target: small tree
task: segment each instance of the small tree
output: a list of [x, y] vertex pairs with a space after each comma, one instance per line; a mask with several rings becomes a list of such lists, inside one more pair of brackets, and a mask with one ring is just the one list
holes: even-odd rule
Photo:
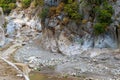
[[95, 27], [93, 27], [96, 34], [100, 34], [105, 32], [105, 31], [112, 21], [111, 16], [112, 18], [113, 12], [114, 12], [112, 7], [108, 2], [108, 0], [83, 0], [84, 2], [88, 4], [91, 8], [91, 12], [93, 13], [90, 13], [95, 15], [91, 17], [93, 17], [97, 20], [94, 22], [98, 22], [93, 26]]
[[81, 15], [79, 13], [79, 4], [77, 2], [73, 2], [73, 3], [69, 1], [69, 3], [65, 5], [64, 10], [65, 14], [66, 12], [67, 14], [70, 18], [74, 20], [79, 19], [81, 19]]
[[112, 16], [113, 15], [106, 10], [103, 9], [99, 11], [98, 14], [97, 19], [100, 23], [104, 23], [102, 22], [109, 24], [112, 22], [111, 18]]
[[9, 14], [12, 8], [13, 10], [15, 8], [15, 4], [16, 0], [0, 0], [0, 7], [2, 7], [5, 14]]
[[96, 23], [94, 26], [94, 31], [96, 35], [98, 35], [105, 32], [106, 28], [107, 28], [107, 24], [105, 23]]
[[10, 3], [9, 6], [10, 9], [14, 9], [16, 7], [15, 3]]
[[46, 20], [45, 19], [48, 15], [49, 9], [48, 8], [44, 8], [43, 10], [42, 8], [42, 11], [39, 15], [42, 20]]
[[23, 8], [28, 8], [30, 6], [31, 0], [22, 0], [22, 4]]

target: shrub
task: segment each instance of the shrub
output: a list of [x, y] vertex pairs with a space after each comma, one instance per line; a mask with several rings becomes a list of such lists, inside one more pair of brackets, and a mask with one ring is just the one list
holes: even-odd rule
[[10, 3], [9, 6], [10, 9], [14, 9], [16, 7], [15, 3]]
[[46, 20], [45, 19], [48, 15], [49, 9], [47, 8], [42, 9], [42, 12], [40, 13], [40, 17], [42, 20]]
[[71, 19], [75, 19], [74, 20], [82, 18], [81, 17], [81, 15], [77, 12], [71, 14]]
[[113, 15], [106, 10], [102, 9], [103, 10], [100, 10], [98, 15], [97, 18], [100, 23], [104, 23], [102, 22], [109, 24], [112, 22], [111, 18], [112, 16]]
[[57, 7], [56, 10], [56, 14], [58, 14], [62, 11], [64, 7], [64, 3], [61, 2]]
[[83, 1], [89, 5], [95, 5], [96, 3], [97, 6], [103, 4], [101, 3], [108, 1], [106, 0], [81, 0]]
[[105, 32], [105, 31], [112, 21], [111, 16], [112, 18], [113, 12], [114, 12], [112, 7], [109, 3], [108, 1], [110, 0], [81, 0], [86, 4], [90, 6], [88, 7], [91, 7], [90, 13], [91, 12], [90, 14], [92, 18], [93, 16], [93, 19], [97, 19], [92, 21], [98, 22], [93, 26], [93, 27], [96, 34], [100, 34]]
[[[112, 7], [108, 2], [108, 0], [81, 0], [83, 1], [87, 4], [89, 4], [92, 9], [91, 11], [92, 13], [90, 14], [94, 14], [98, 15], [97, 18], [100, 23], [104, 23], [103, 22], [110, 24], [111, 23], [111, 19], [113, 12], [114, 12]], [[92, 17], [97, 17], [95, 15]]]
[[114, 11], [111, 5], [110, 5], [106, 2], [103, 3], [103, 8], [109, 12], [107, 13], [109, 13], [113, 14], [114, 12]]
[[49, 11], [49, 16], [54, 16], [56, 13], [56, 7], [51, 7]]
[[71, 4], [73, 1], [74, 0], [66, 0], [68, 1], [66, 2]]
[[64, 7], [64, 3], [61, 2], [57, 7], [51, 7], [49, 11], [49, 16], [59, 15], [60, 14]]
[[1, 6], [3, 8], [3, 12], [6, 14], [7, 12], [9, 15], [10, 11], [9, 6], [6, 4], [0, 4], [0, 8]]
[[5, 3], [3, 4], [15, 3], [17, 1], [15, 0], [0, 0], [0, 4]]
[[70, 1], [68, 5], [67, 3], [64, 8], [64, 12], [67, 13], [68, 16], [72, 19], [76, 20], [77, 19], [81, 19], [81, 16], [78, 11], [79, 11], [79, 6], [77, 2], [70, 3]]
[[28, 8], [30, 6], [31, 0], [22, 0], [22, 7], [24, 8]]
[[5, 14], [9, 14], [11, 10], [11, 9], [15, 8], [15, 4], [16, 0], [0, 0], [0, 7], [2, 7]]
[[94, 30], [95, 34], [100, 35], [98, 34], [104, 33], [107, 27], [107, 24], [105, 23], [96, 23], [94, 26]]

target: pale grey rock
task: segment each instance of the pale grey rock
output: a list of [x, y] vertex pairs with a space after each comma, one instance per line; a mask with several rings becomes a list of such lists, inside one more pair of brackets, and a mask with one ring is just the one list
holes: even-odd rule
[[3, 46], [5, 43], [5, 36], [3, 28], [0, 26], [0, 46]]
[[41, 22], [40, 24], [41, 20], [40, 19], [36, 17], [32, 17], [31, 20], [27, 12], [26, 13], [25, 15], [25, 11], [21, 10], [13, 10], [8, 17], [7, 15], [6, 18], [7, 23], [6, 28], [6, 33], [7, 37], [12, 39], [13, 37], [14, 39], [13, 43], [20, 43], [24, 45], [28, 43], [30, 41], [28, 40], [33, 40], [40, 35], [40, 32], [38, 31], [41, 31]]
[[56, 17], [58, 18], [58, 19], [62, 21], [64, 17], [64, 15], [62, 14]]
[[83, 41], [82, 46], [81, 44], [82, 49], [87, 50], [89, 48], [93, 48], [94, 46], [94, 39], [90, 34], [86, 34], [82, 39]]
[[[102, 36], [98, 36], [95, 40], [95, 44], [94, 42], [95, 46], [93, 47], [98, 48], [116, 48], [117, 47], [117, 43], [108, 35], [104, 35], [104, 37]], [[112, 45], [111, 46], [111, 44], [112, 44]]]
[[1, 7], [0, 8], [0, 46], [3, 46], [5, 43], [5, 35], [3, 27], [5, 27], [3, 25], [5, 22], [3, 11]]

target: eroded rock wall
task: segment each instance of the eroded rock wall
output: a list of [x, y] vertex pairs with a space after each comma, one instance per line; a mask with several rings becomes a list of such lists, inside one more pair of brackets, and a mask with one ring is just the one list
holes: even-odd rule
[[[109, 25], [108, 30], [104, 33], [96, 36], [94, 33], [93, 25], [95, 24], [96, 20], [95, 18], [92, 22], [92, 16], [91, 18], [90, 12], [91, 8], [88, 6], [85, 7], [85, 5], [84, 3], [80, 3], [80, 7], [79, 9], [80, 13], [83, 13], [84, 15], [82, 23], [78, 24], [73, 21], [70, 21], [66, 24], [64, 24], [64, 20], [65, 16], [62, 16], [65, 14], [60, 14], [54, 17], [45, 19], [45, 23], [43, 24], [45, 28], [45, 30], [43, 30], [45, 35], [43, 35], [41, 43], [45, 45], [41, 45], [48, 50], [52, 51], [53, 52], [60, 52], [66, 55], [75, 54], [79, 54], [83, 51], [92, 48], [114, 48], [112, 49], [119, 48], [119, 42], [119, 20], [119, 4], [120, 4], [119, 0], [115, 1], [110, 1], [110, 3], [112, 6], [114, 10], [114, 13], [112, 17], [113, 22]], [[74, 52], [74, 51], [78, 51], [79, 52]], [[84, 6], [85, 8], [81, 8]], [[47, 37], [50, 36], [52, 37]], [[69, 46], [68, 44], [69, 42]], [[54, 45], [51, 45], [52, 44]]]

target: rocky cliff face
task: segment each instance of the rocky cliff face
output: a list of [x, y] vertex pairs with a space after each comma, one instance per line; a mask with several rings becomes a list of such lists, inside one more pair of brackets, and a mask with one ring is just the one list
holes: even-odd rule
[[[42, 35], [40, 39], [40, 43], [39, 43], [43, 48], [53, 52], [60, 52], [66, 55], [80, 54], [81, 53], [85, 50], [92, 48], [118, 48], [119, 44], [119, 22], [120, 22], [119, 18], [119, 14], [120, 10], [119, 9], [120, 1], [118, 0], [115, 2], [111, 1], [110, 3], [112, 6], [114, 10], [114, 14], [112, 18], [113, 22], [113, 23], [110, 24], [108, 31], [103, 34], [96, 36], [94, 33], [93, 27], [94, 23], [91, 21], [92, 17], [90, 16], [90, 12], [91, 8], [88, 6], [84, 6], [86, 5], [82, 2], [79, 7], [79, 12], [83, 14], [83, 21], [79, 21], [77, 24], [75, 21], [66, 21], [66, 17], [64, 13], [60, 13], [60, 14], [53, 17], [46, 18], [44, 22], [41, 22], [41, 21], [38, 16], [38, 15], [41, 11], [42, 8], [38, 6], [36, 8], [31, 5], [28, 9], [22, 10], [19, 6], [20, 3], [16, 5], [18, 6], [18, 7], [10, 13], [10, 15], [6, 17], [7, 24], [6, 27], [6, 35], [9, 41], [10, 39], [10, 42], [12, 38], [12, 42], [15, 37], [15, 42], [19, 42], [25, 44], [26, 44], [27, 41], [31, 40], [31, 38], [35, 37], [41, 33], [42, 30]], [[2, 24], [4, 23], [3, 16], [2, 14], [1, 16]], [[21, 40], [21, 41], [19, 40], [20, 38]], [[80, 0], [79, 2], [81, 2]], [[95, 23], [95, 20], [94, 21]]]
[[7, 21], [6, 24], [7, 22], [6, 27], [6, 33], [7, 41], [9, 42], [13, 41], [11, 42], [16, 43], [26, 44], [32, 41], [33, 40], [40, 34], [41, 30], [41, 25], [40, 21], [41, 22], [39, 18], [36, 16], [38, 14], [33, 12], [34, 11], [39, 8], [35, 8], [33, 9], [29, 8], [25, 10], [21, 10], [20, 8], [17, 8], [11, 12], [10, 15], [5, 17], [6, 21]]
[[[13, 41], [16, 43], [21, 43], [25, 44], [29, 41], [30, 41], [41, 33], [42, 30], [42, 35], [40, 38], [40, 43], [39, 43], [43, 48], [52, 52], [60, 52], [66, 55], [69, 55], [80, 54], [84, 51], [88, 49], [95, 48], [119, 48], [120, 41], [119, 30], [120, 17], [119, 14], [120, 10], [119, 9], [120, 1], [118, 0], [116, 2], [110, 1], [110, 3], [112, 6], [114, 10], [114, 13], [112, 17], [113, 22], [110, 25], [108, 31], [103, 34], [97, 36], [95, 35], [94, 34], [93, 26], [94, 24], [91, 20], [90, 12], [91, 8], [88, 6], [84, 6], [86, 5], [82, 2], [79, 7], [79, 12], [83, 14], [83, 21], [79, 21], [77, 24], [75, 21], [65, 21], [66, 19], [66, 17], [64, 13], [60, 13], [60, 14], [53, 17], [46, 18], [44, 22], [41, 22], [41, 21], [38, 16], [38, 15], [41, 11], [42, 8], [38, 6], [37, 7], [33, 7], [32, 5], [27, 9], [22, 10], [19, 6], [20, 3], [19, 3], [17, 8], [11, 12], [9, 16], [6, 17], [7, 24], [6, 27], [6, 31], [7, 41]], [[2, 11], [1, 13], [0, 20], [1, 24], [4, 24], [3, 13]], [[5, 40], [4, 37], [5, 36], [2, 36], [1, 41], [4, 41], [4, 42], [1, 42], [1, 45], [3, 45]], [[3, 31], [1, 27], [1, 34], [4, 35], [4, 30]]]
[[[60, 52], [66, 55], [82, 53], [80, 52], [91, 48], [120, 48], [118, 47], [119, 45], [119, 20], [119, 4], [120, 4], [119, 0], [115, 1], [117, 2], [110, 1], [110, 3], [112, 6], [114, 10], [114, 13], [112, 17], [113, 22], [110, 25], [108, 31], [103, 34], [96, 36], [94, 35], [93, 24], [95, 23], [91, 22], [91, 17], [89, 11], [90, 10], [89, 6], [84, 7], [86, 8], [81, 8], [84, 4], [85, 3], [81, 3], [80, 6], [80, 13], [84, 13], [84, 19], [85, 19], [83, 23], [79, 24], [79, 25], [74, 22], [75, 21], [70, 21], [67, 25], [63, 25], [65, 24], [61, 21], [64, 21], [64, 17], [65, 18], [63, 14], [61, 14], [53, 18], [49, 18], [45, 19], [45, 23], [44, 24], [45, 30], [43, 30], [43, 34], [45, 34], [45, 36], [43, 35], [41, 42], [42, 46], [48, 50], [52, 51], [53, 52]], [[76, 51], [77, 49], [77, 53]], [[54, 45], [51, 45], [52, 44]]]

